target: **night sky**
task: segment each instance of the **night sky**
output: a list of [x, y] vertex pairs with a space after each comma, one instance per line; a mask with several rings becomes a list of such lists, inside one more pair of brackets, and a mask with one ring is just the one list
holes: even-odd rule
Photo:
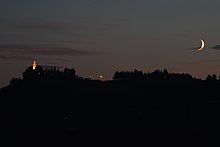
[[[211, 73], [220, 74], [220, 45], [220, 21], [219, 17], [220, 11], [219, 7], [220, 5], [220, 0], [114, 0], [11, 0], [0, 0], [0, 66], [1, 70], [0, 81], [0, 87], [7, 85], [12, 77], [21, 77], [21, 73], [36, 60], [38, 64], [45, 65], [54, 65], [60, 67], [67, 67], [76, 69], [78, 75], [85, 77], [91, 76], [95, 79], [102, 75], [104, 79], [111, 79], [116, 70], [131, 70], [136, 69], [146, 71], [152, 71], [156, 69], [166, 69], [171, 72], [189, 73], [198, 78], [204, 78]], [[201, 44], [201, 38], [206, 42], [205, 48], [201, 51], [196, 50]]]

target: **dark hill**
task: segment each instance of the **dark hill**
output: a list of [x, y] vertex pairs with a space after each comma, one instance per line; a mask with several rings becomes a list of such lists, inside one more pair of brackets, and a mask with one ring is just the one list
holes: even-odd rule
[[[12, 79], [9, 86], [5, 87], [0, 90], [1, 104], [1, 136], [25, 136], [62, 137], [97, 138], [122, 137], [151, 139], [161, 140], [165, 139], [168, 143], [178, 139], [180, 143], [176, 146], [187, 145], [190, 141], [194, 141], [190, 145], [202, 144], [202, 137], [210, 133], [215, 133], [219, 131], [220, 117], [220, 96], [219, 91], [220, 85], [220, 81], [211, 76], [206, 80], [202, 80], [194, 78], [188, 74], [181, 74], [169, 73], [166, 71], [156, 71], [148, 74], [137, 71], [127, 72], [116, 72], [112, 81], [104, 81], [85, 79], [76, 75], [74, 69], [65, 69], [61, 72], [57, 68], [45, 70], [40, 67], [33, 71], [30, 66], [23, 74], [23, 78], [17, 79]], [[159, 141], [158, 144], [163, 144]]]

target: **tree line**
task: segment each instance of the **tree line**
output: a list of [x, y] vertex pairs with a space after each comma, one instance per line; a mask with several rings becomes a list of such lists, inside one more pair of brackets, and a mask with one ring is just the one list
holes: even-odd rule
[[[83, 80], [81, 79], [88, 80], [93, 80], [90, 78], [84, 78], [77, 75], [76, 74], [76, 70], [73, 68], [65, 68], [61, 71], [60, 69], [55, 67], [45, 68], [42, 66], [37, 66], [35, 70], [32, 69], [32, 67], [28, 67], [22, 74], [24, 78], [12, 78], [10, 82], [9, 83], [11, 84], [16, 83], [22, 80], [35, 80], [40, 79], [61, 80]], [[188, 80], [201, 80], [187, 73], [174, 73], [170, 72], [166, 69], [161, 70], [157, 69], [152, 72], [144, 72], [140, 70], [135, 69], [131, 71], [116, 71], [113, 75], [112, 79], [115, 80], [165, 80], [183, 80], [181, 81]], [[220, 76], [219, 78], [214, 74], [210, 74], [206, 77], [205, 81], [213, 81], [220, 80]]]

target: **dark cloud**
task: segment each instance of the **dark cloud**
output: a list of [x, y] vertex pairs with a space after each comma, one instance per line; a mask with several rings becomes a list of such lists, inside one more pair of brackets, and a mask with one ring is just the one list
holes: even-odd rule
[[28, 20], [17, 22], [7, 21], [7, 20], [0, 24], [0, 25], [2, 28], [13, 31], [55, 31], [68, 30], [72, 27], [71, 26], [70, 24], [59, 23], [51, 22], [40, 21], [42, 20], [35, 21], [28, 21]]
[[215, 63], [219, 63], [220, 59], [210, 59], [208, 60], [200, 60], [188, 62], [188, 64], [195, 65], [197, 65], [201, 63], [204, 64]]
[[23, 60], [32, 61], [34, 60], [34, 58], [21, 56], [10, 56], [4, 55], [0, 55], [0, 59], [3, 60], [20, 60], [25, 61]]
[[63, 32], [71, 32], [75, 34], [84, 33], [89, 32], [87, 31], [92, 31], [96, 30], [96, 33], [98, 30], [105, 31], [111, 31], [113, 27], [116, 27], [116, 25], [108, 22], [104, 22], [101, 20], [88, 21], [69, 23], [71, 22], [64, 22], [50, 21], [38, 19], [39, 20], [22, 20], [18, 22], [6, 20], [1, 23], [0, 25], [2, 30], [5, 29], [8, 31], [10, 31], [8, 30], [14, 31], [40, 32], [45, 32], [49, 31], [56, 32], [56, 33], [60, 31]]
[[[22, 35], [30, 33], [53, 33], [61, 35], [69, 35], [75, 37], [79, 37], [79, 35], [84, 36], [91, 36], [91, 34], [98, 33], [103, 33], [111, 31], [118, 27], [118, 25], [108, 21], [104, 21], [99, 19], [95, 20], [87, 21], [81, 20], [83, 21], [73, 22], [69, 21], [65, 22], [57, 21], [50, 21], [42, 19], [36, 19], [32, 20], [29, 19], [25, 20], [15, 21], [9, 20], [5, 20], [1, 23], [0, 24], [0, 31], [8, 33], [8, 32], [17, 33], [22, 33]], [[43, 35], [47, 35], [49, 34], [45, 34]]]
[[33, 60], [41, 61], [42, 62], [46, 63], [46, 65], [51, 65], [52, 67], [52, 65], [60, 68], [64, 68], [62, 67], [64, 66], [58, 65], [63, 62], [68, 61], [68, 59], [60, 58], [42, 58], [36, 57], [38, 58], [24, 56], [16, 55], [11, 56], [9, 55], [4, 55], [0, 54], [0, 60], [9, 60], [24, 61], [33, 62]]
[[0, 45], [0, 49], [4, 49], [2, 50], [6, 49], [13, 50], [13, 49], [17, 50], [22, 49], [32, 48], [34, 46], [24, 45]]
[[6, 44], [17, 43], [23, 43], [21, 44], [32, 43], [42, 44], [49, 43], [59, 43], [72, 45], [74, 44], [79, 45], [86, 44], [93, 45], [99, 43], [100, 39], [106, 38], [106, 34], [115, 31], [115, 28], [117, 28], [117, 25], [112, 23], [112, 22], [100, 20], [82, 21], [58, 21], [54, 20], [54, 21], [50, 20], [50, 21], [42, 19], [26, 19], [24, 20], [15, 21], [10, 20], [6, 20], [0, 23], [0, 43]]
[[220, 45], [215, 45], [217, 46], [213, 46], [212, 48], [218, 50], [220, 50]]
[[197, 52], [200, 47], [191, 47], [193, 48], [188, 48], [188, 50], [195, 50], [193, 51], [197, 50]]
[[43, 55], [51, 56], [55, 55], [70, 56], [76, 55], [80, 56], [85, 55], [91, 55], [95, 54], [94, 52], [82, 50], [81, 49], [77, 49], [61, 47], [56, 47], [44, 46], [40, 46], [22, 45], [0, 45], [0, 51], [12, 52], [26, 53], [38, 54]]
[[19, 26], [19, 25], [17, 26], [23, 29], [29, 30], [44, 31], [55, 31], [62, 30], [68, 27], [68, 25], [62, 24], [58, 24], [42, 23], [28, 23], [24, 24]]
[[[48, 59], [48, 61], [44, 59], [38, 59], [41, 61], [45, 62], [45, 64], [43, 66], [46, 68], [54, 67], [55, 66], [60, 69], [64, 68], [64, 66], [60, 65], [59, 61], [61, 61], [61, 60], [64, 61], [64, 60], [66, 61], [65, 59], [57, 58], [52, 58]], [[37, 61], [39, 60], [34, 58], [22, 56], [12, 56], [0, 55], [0, 60], [10, 60], [23, 61], [27, 61], [31, 63], [34, 61], [32, 60], [37, 60]], [[53, 61], [57, 61], [59, 62], [50, 62], [51, 60]]]
[[33, 48], [32, 47], [31, 52], [36, 53], [47, 55], [89, 55], [93, 54], [93, 52], [81, 50], [68, 48]]
[[189, 50], [197, 50], [201, 47], [192, 47], [194, 48], [189, 48]]

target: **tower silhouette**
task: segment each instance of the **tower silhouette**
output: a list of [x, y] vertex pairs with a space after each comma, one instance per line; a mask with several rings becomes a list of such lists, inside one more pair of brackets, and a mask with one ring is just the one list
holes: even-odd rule
[[35, 59], [32, 66], [33, 68], [34, 71], [37, 65]]

